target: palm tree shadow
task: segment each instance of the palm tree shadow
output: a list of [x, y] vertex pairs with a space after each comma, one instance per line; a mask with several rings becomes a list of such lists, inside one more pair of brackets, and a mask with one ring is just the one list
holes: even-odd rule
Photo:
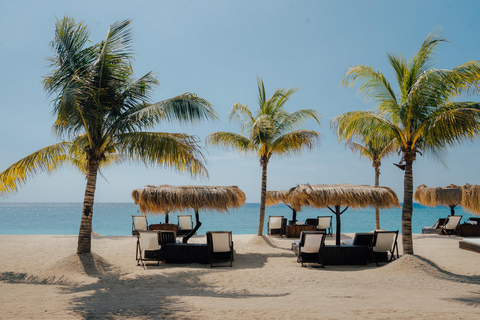
[[[459, 283], [463, 283], [475, 285], [480, 285], [480, 276], [469, 276], [457, 274], [447, 271], [441, 268], [436, 264], [430, 260], [418, 255], [414, 255], [419, 259], [429, 265], [437, 271], [437, 273], [431, 275], [434, 277], [440, 279], [454, 282]], [[453, 297], [449, 300], [451, 300], [463, 303], [469, 306], [479, 308], [480, 306], [480, 287], [478, 288], [479, 292], [470, 291], [465, 293], [471, 294], [467, 297]]]

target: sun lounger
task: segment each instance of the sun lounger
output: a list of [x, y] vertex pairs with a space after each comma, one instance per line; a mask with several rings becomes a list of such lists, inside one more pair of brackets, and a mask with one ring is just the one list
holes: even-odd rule
[[178, 234], [179, 236], [188, 234], [192, 231], [193, 227], [193, 223], [192, 216], [190, 215], [178, 215]]
[[[386, 253], [386, 260], [383, 262], [389, 262], [394, 260], [399, 257], [398, 250], [397, 240], [398, 236], [398, 230], [396, 231], [374, 231], [373, 236], [372, 244], [370, 248], [373, 254], [372, 255], [374, 261], [378, 267], [380, 260], [379, 262], [379, 257], [381, 253]], [[388, 260], [388, 254], [390, 254], [390, 258]], [[396, 258], [395, 255], [395, 250], [396, 252]]]
[[317, 219], [317, 231], [324, 231], [326, 234], [327, 235], [333, 236], [332, 231], [332, 216], [318, 216]]
[[422, 229], [422, 234], [440, 234], [441, 232], [441, 227], [444, 225], [447, 218], [439, 218], [432, 227], [426, 227]]
[[459, 241], [459, 248], [462, 249], [472, 251], [478, 253], [480, 253], [480, 238], [476, 238], [478, 239], [464, 239], [461, 241]]
[[132, 235], [137, 235], [138, 233], [138, 231], [144, 231], [148, 230], [148, 224], [146, 216], [142, 215], [132, 215]]
[[305, 263], [315, 263], [320, 264], [322, 268], [324, 265], [323, 258], [323, 254], [325, 243], [325, 232], [319, 231], [302, 231], [300, 235], [300, 241], [294, 245], [293, 249], [297, 257], [297, 262], [304, 266]]
[[463, 216], [459, 215], [452, 215], [448, 216], [446, 221], [444, 225], [441, 228], [441, 233], [449, 235], [456, 234], [456, 229], [460, 222]]
[[212, 268], [214, 263], [219, 262], [229, 262], [231, 267], [234, 260], [234, 254], [232, 236], [232, 231], [211, 231], [206, 234], [210, 252], [210, 262]]
[[145, 265], [144, 261], [157, 261], [157, 266], [162, 258], [161, 253], [161, 248], [159, 243], [158, 232], [156, 231], [138, 231], [137, 238], [136, 257], [137, 265], [140, 265], [140, 262], [145, 269]]
[[269, 235], [277, 234], [282, 235], [285, 233], [284, 228], [285, 230], [284, 221], [285, 221], [284, 216], [269, 216], [268, 224], [267, 226]]

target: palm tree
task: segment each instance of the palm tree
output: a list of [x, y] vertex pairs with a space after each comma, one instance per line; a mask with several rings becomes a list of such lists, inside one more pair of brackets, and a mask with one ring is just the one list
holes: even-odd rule
[[479, 104], [472, 102], [459, 102], [457, 97], [480, 79], [479, 61], [470, 61], [451, 70], [430, 68], [433, 51], [437, 45], [445, 41], [435, 31], [428, 35], [418, 53], [408, 62], [401, 56], [388, 54], [388, 59], [395, 73], [398, 85], [398, 93], [395, 93], [385, 76], [369, 66], [352, 66], [347, 71], [341, 84], [353, 85], [358, 82], [362, 82], [358, 90], [374, 101], [378, 109], [377, 111], [363, 111], [349, 112], [338, 116], [332, 121], [338, 124], [338, 134], [346, 139], [356, 135], [363, 135], [373, 137], [380, 132], [392, 134], [402, 154], [402, 168], [404, 171], [404, 196], [402, 214], [402, 236], [404, 254], [413, 254], [413, 248], [411, 222], [413, 210], [413, 173], [412, 166], [417, 154], [426, 151], [439, 158], [446, 153], [447, 147], [456, 145], [466, 139], [472, 139], [480, 130], [480, 117]]
[[242, 153], [256, 152], [259, 158], [262, 169], [261, 197], [258, 235], [262, 235], [264, 223], [266, 194], [267, 188], [267, 167], [272, 154], [284, 155], [299, 154], [304, 147], [312, 149], [320, 138], [320, 134], [312, 130], [293, 130], [309, 119], [313, 119], [320, 125], [320, 115], [317, 111], [310, 109], [304, 109], [291, 113], [285, 110], [284, 107], [290, 96], [298, 90], [293, 88], [289, 89], [278, 89], [271, 97], [267, 99], [262, 78], [257, 78], [258, 88], [258, 103], [259, 107], [254, 117], [247, 106], [238, 103], [233, 106], [230, 112], [229, 120], [235, 119], [240, 122], [242, 134], [238, 134], [230, 132], [218, 132], [210, 134], [206, 140], [206, 144], [227, 147]]
[[[394, 140], [388, 137], [381, 136], [377, 134], [373, 138], [369, 140], [362, 137], [363, 144], [354, 141], [350, 139], [346, 141], [347, 146], [354, 152], [359, 152], [361, 157], [365, 157], [371, 160], [373, 166], [375, 171], [375, 186], [379, 187], [380, 168], [382, 159], [396, 152], [396, 148]], [[375, 206], [375, 228], [380, 230], [380, 215], [379, 208]], [[343, 139], [339, 137], [340, 141]]]
[[2, 183], [0, 191], [4, 193], [15, 191], [31, 176], [39, 172], [53, 172], [61, 166], [68, 164], [81, 169], [86, 176], [86, 187], [77, 250], [78, 254], [91, 253], [92, 215], [97, 176], [101, 168], [122, 161], [129, 161], [143, 163], [147, 165], [158, 165], [189, 173], [193, 176], [208, 175], [204, 165], [204, 159], [195, 137], [178, 133], [144, 132], [162, 121], [179, 121], [183, 123], [190, 123], [205, 119], [217, 119], [212, 107], [207, 101], [189, 93], [153, 104], [149, 103], [153, 89], [157, 81], [151, 72], [137, 80], [133, 79], [130, 20], [113, 23], [110, 28], [104, 41], [86, 48], [90, 33], [82, 23], [76, 23], [72, 18], [66, 17], [56, 22], [55, 36], [51, 43], [55, 55], [49, 59], [54, 69], [44, 80], [45, 89], [50, 94], [56, 94], [53, 102], [56, 121], [53, 127], [54, 131], [63, 141], [35, 152], [16, 162], [0, 174]]

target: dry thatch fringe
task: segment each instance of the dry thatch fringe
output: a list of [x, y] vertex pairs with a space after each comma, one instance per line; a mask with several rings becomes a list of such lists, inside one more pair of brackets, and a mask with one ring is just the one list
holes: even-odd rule
[[382, 208], [400, 207], [399, 201], [397, 195], [391, 188], [385, 187], [375, 187], [364, 185], [343, 184], [323, 185], [300, 184], [289, 190], [289, 195], [286, 199], [295, 207], [309, 206], [318, 208], [330, 206], [347, 206], [355, 209], [364, 208], [372, 206], [376, 206]]
[[430, 188], [423, 184], [418, 186], [414, 194], [414, 199], [421, 204], [426, 206], [435, 207], [439, 205], [446, 206], [450, 207], [460, 205], [462, 202], [462, 187], [457, 185], [451, 184], [445, 187]]
[[290, 202], [289, 198], [289, 194], [290, 190], [280, 190], [276, 191], [267, 191], [266, 198], [266, 205], [268, 206], [272, 206], [280, 204], [285, 204], [293, 209], [297, 212], [301, 210], [301, 207], [294, 207], [294, 205]]
[[244, 193], [237, 186], [172, 186], [168, 185], [154, 186], [147, 185], [142, 189], [137, 189], [132, 192], [132, 197], [142, 213], [164, 214], [172, 211], [181, 212], [188, 209], [201, 210], [214, 210], [223, 212], [231, 209], [238, 208], [244, 205], [246, 198]]
[[462, 187], [462, 207], [468, 211], [473, 213], [476, 214], [480, 214], [480, 185], [473, 185], [467, 184]]

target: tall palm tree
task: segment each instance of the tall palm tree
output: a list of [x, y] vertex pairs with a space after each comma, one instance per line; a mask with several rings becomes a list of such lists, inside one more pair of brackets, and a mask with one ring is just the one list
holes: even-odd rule
[[[363, 144], [354, 141], [350, 139], [346, 141], [347, 146], [354, 152], [359, 152], [361, 157], [366, 157], [371, 161], [375, 171], [375, 186], [379, 186], [380, 168], [382, 159], [396, 152], [395, 141], [388, 137], [382, 136], [378, 134], [371, 139], [359, 138], [363, 140]], [[375, 228], [380, 230], [380, 215], [379, 208], [375, 206]], [[340, 136], [339, 138], [341, 141], [342, 139]]]
[[39, 172], [53, 172], [62, 165], [68, 164], [81, 169], [86, 176], [86, 186], [78, 242], [77, 253], [91, 253], [92, 216], [97, 175], [101, 168], [122, 161], [140, 162], [149, 165], [158, 165], [189, 173], [193, 176], [208, 175], [204, 165], [204, 159], [195, 137], [178, 133], [144, 132], [143, 129], [152, 129], [155, 125], [164, 121], [178, 121], [184, 123], [190, 123], [205, 119], [216, 119], [215, 112], [209, 103], [193, 94], [188, 93], [163, 101], [152, 104], [148, 102], [157, 81], [152, 73], [148, 73], [139, 79], [133, 80], [131, 37], [130, 20], [113, 23], [110, 28], [104, 41], [86, 48], [89, 36], [86, 26], [68, 17], [56, 21], [55, 36], [51, 43], [55, 55], [49, 59], [54, 69], [44, 80], [45, 89], [50, 94], [56, 94], [53, 102], [56, 121], [53, 127], [54, 131], [63, 141], [35, 152], [16, 162], [0, 174], [1, 182], [1, 192], [6, 193], [14, 191], [31, 176]]
[[238, 134], [230, 132], [219, 132], [210, 134], [206, 140], [207, 145], [213, 145], [227, 147], [242, 153], [256, 152], [259, 158], [262, 169], [261, 197], [258, 235], [262, 235], [264, 223], [267, 182], [267, 167], [272, 154], [284, 155], [299, 154], [304, 147], [312, 149], [321, 137], [317, 131], [303, 129], [293, 130], [309, 119], [314, 119], [320, 126], [320, 115], [317, 111], [310, 109], [304, 109], [291, 113], [285, 110], [284, 107], [290, 96], [298, 90], [294, 88], [288, 89], [278, 89], [271, 97], [267, 99], [262, 78], [257, 78], [258, 90], [258, 103], [259, 107], [254, 116], [247, 106], [238, 103], [233, 106], [230, 112], [229, 120], [235, 119], [240, 123], [242, 134]]
[[471, 85], [477, 83], [480, 78], [479, 61], [470, 61], [451, 70], [439, 69], [431, 69], [432, 55], [436, 46], [445, 41], [434, 31], [427, 36], [417, 54], [408, 62], [401, 56], [388, 54], [388, 59], [395, 73], [399, 91], [396, 93], [384, 75], [369, 66], [353, 66], [347, 70], [342, 83], [351, 86], [358, 82], [362, 82], [358, 90], [374, 101], [378, 109], [377, 111], [362, 111], [350, 112], [337, 116], [333, 121], [338, 124], [339, 135], [348, 139], [353, 136], [363, 134], [371, 138], [380, 132], [392, 134], [402, 154], [404, 174], [404, 194], [402, 214], [402, 236], [404, 254], [414, 254], [413, 248], [411, 222], [413, 210], [413, 164], [418, 153], [425, 151], [439, 157], [446, 153], [447, 147], [456, 145], [466, 139], [472, 139], [480, 130], [480, 117], [479, 104], [472, 102], [458, 102], [458, 96]]

